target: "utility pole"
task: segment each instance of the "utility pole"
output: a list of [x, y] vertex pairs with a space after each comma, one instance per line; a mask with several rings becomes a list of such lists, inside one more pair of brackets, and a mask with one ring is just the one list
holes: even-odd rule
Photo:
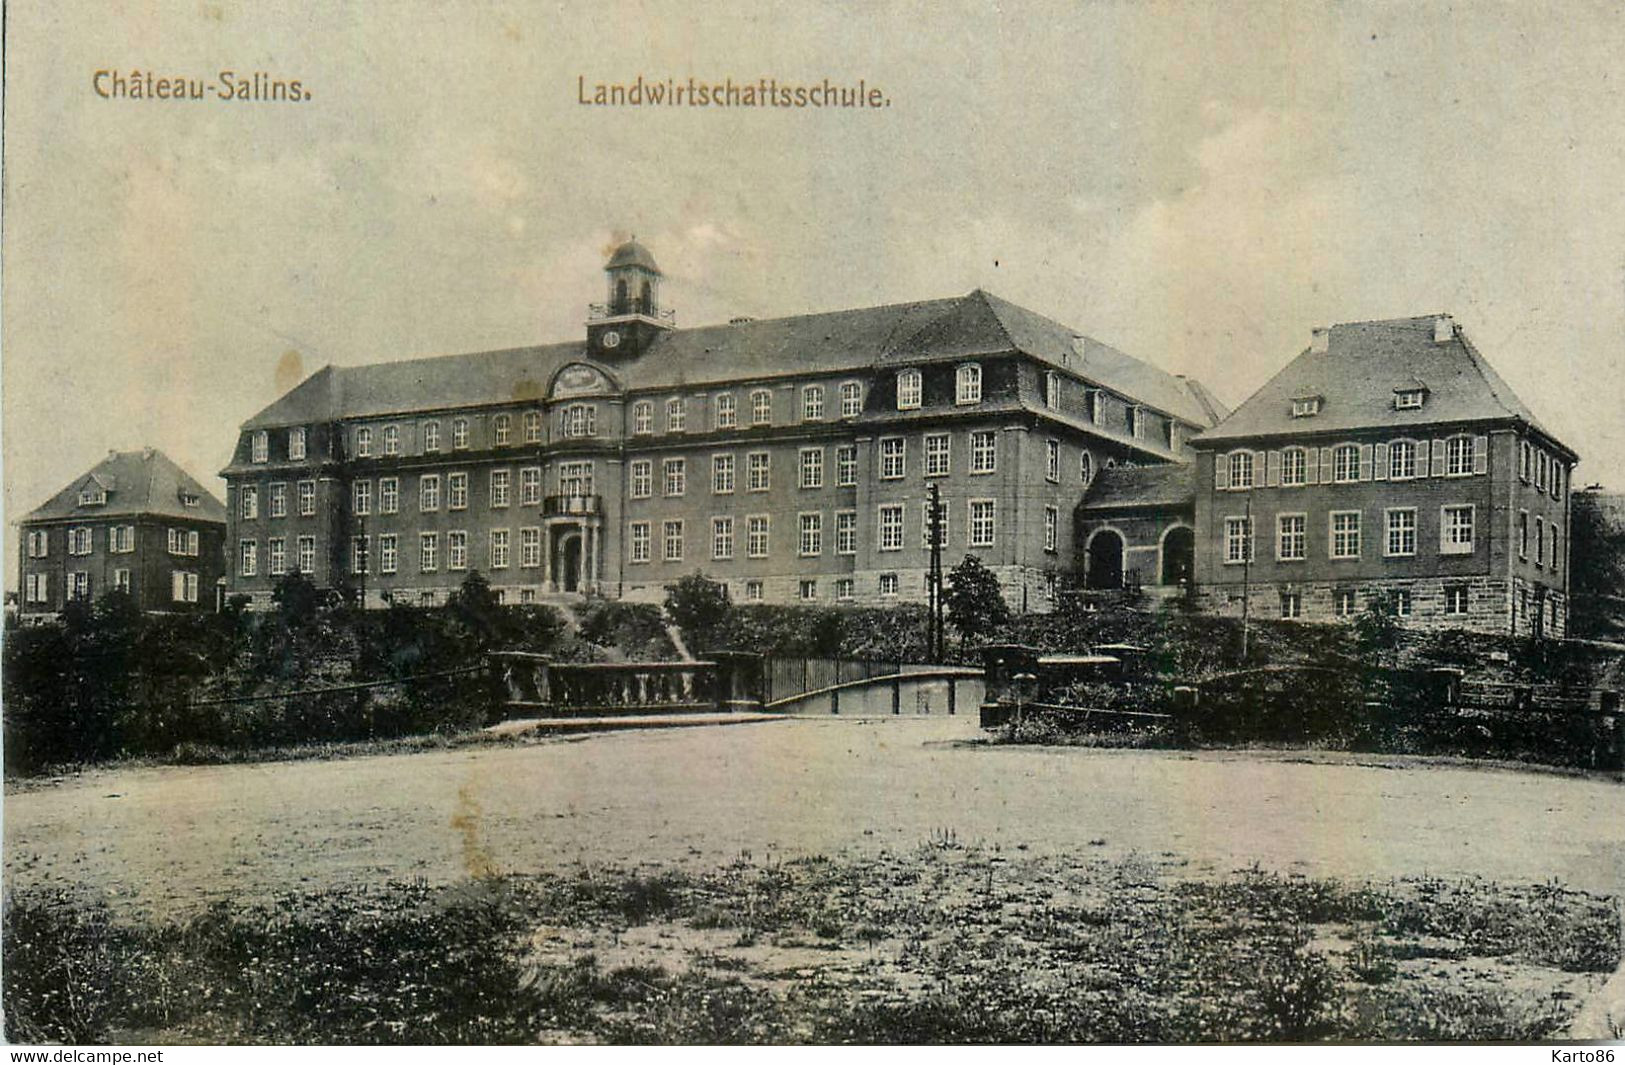
[[928, 592], [930, 611], [928, 643], [933, 662], [941, 663], [943, 657], [943, 608], [941, 556], [942, 545], [940, 496], [938, 483], [934, 481], [929, 485], [928, 522], [930, 541], [930, 565], [928, 579]]
[[1244, 522], [1244, 541], [1242, 613], [1242, 632], [1241, 651], [1242, 663], [1244, 667], [1248, 654], [1250, 602], [1250, 569], [1253, 556], [1255, 538], [1251, 515], [1251, 491], [1246, 500]]

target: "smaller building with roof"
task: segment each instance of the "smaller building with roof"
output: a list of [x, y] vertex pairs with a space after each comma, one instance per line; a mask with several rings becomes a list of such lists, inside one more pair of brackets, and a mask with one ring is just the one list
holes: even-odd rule
[[1448, 314], [1349, 323], [1313, 330], [1311, 345], [1224, 421], [1190, 442], [1194, 454], [1195, 586], [1204, 609], [1222, 614], [1314, 620], [1350, 618], [1379, 601], [1410, 626], [1561, 637], [1567, 628], [1570, 477], [1578, 455], [1539, 423]]
[[217, 585], [224, 574], [225, 510], [221, 502], [163, 453], [149, 448], [114, 452], [19, 521], [20, 616], [42, 618], [59, 613], [70, 599], [91, 600], [116, 589], [127, 592], [141, 609], [154, 612], [215, 610]]

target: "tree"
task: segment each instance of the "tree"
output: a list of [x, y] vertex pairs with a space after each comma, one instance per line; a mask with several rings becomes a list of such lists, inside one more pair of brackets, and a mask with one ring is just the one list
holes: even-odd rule
[[323, 595], [308, 575], [295, 568], [277, 581], [272, 593], [272, 599], [281, 620], [290, 628], [302, 628], [315, 619], [323, 600]]
[[666, 587], [665, 610], [670, 619], [681, 628], [692, 652], [701, 651], [733, 608], [726, 585], [706, 578], [702, 573], [696, 572]]
[[499, 641], [504, 628], [503, 608], [500, 599], [485, 577], [477, 570], [471, 570], [458, 588], [448, 599], [447, 607], [472, 635], [477, 646], [482, 650]]
[[974, 555], [967, 555], [947, 574], [944, 598], [949, 623], [965, 638], [974, 632], [984, 633], [1009, 623], [1010, 613], [997, 576]]

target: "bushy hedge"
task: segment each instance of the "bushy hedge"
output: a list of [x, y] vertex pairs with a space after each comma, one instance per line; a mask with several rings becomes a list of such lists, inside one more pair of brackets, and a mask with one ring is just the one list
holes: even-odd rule
[[[169, 756], [210, 747], [232, 749], [380, 738], [471, 728], [487, 722], [500, 702], [499, 679], [481, 668], [485, 651], [496, 649], [556, 650], [565, 643], [566, 621], [551, 607], [494, 607], [460, 598], [439, 609], [399, 606], [369, 612], [334, 604], [317, 609], [188, 616], [144, 616], [120, 596], [108, 596], [92, 610], [75, 606], [56, 624], [11, 628], [4, 641], [6, 772], [29, 773], [60, 765], [93, 762], [123, 755]], [[388, 681], [400, 683], [362, 689], [355, 686]]]

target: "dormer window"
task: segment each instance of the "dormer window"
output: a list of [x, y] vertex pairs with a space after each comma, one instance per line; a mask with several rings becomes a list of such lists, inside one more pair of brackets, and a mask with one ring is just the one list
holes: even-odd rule
[[184, 507], [193, 508], [200, 506], [200, 498], [198, 494], [182, 490], [179, 494], [180, 501]]
[[252, 462], [261, 463], [268, 461], [268, 432], [262, 430], [254, 433], [251, 440]]
[[302, 427], [296, 427], [289, 430], [287, 439], [289, 460], [297, 461], [304, 460], [306, 456], [306, 430]]
[[898, 372], [896, 380], [896, 404], [898, 410], [918, 409], [921, 405], [921, 372], [915, 369], [909, 369]]
[[1394, 393], [1394, 406], [1396, 410], [1417, 409], [1422, 408], [1425, 402], [1426, 390], [1418, 388], [1408, 388], [1404, 389], [1396, 389]]
[[968, 405], [980, 403], [982, 398], [982, 370], [978, 364], [971, 363], [959, 367], [956, 373], [956, 405]]
[[1053, 371], [1048, 371], [1045, 377], [1045, 405], [1050, 409], [1058, 409], [1060, 405], [1060, 375]]
[[1293, 418], [1311, 417], [1319, 414], [1322, 406], [1322, 397], [1317, 395], [1296, 397], [1292, 400], [1291, 413]]
[[107, 498], [105, 489], [92, 485], [82, 489], [79, 495], [79, 506], [103, 505], [106, 503]]

